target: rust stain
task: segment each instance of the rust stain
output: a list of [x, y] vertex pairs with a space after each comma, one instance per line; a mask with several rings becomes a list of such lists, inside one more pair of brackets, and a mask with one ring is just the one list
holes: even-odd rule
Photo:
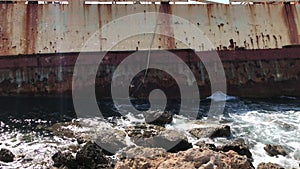
[[170, 35], [168, 36], [160, 36], [160, 43], [162, 48], [173, 49], [175, 49], [176, 48], [174, 36], [174, 31], [172, 26], [173, 22], [171, 17], [172, 11], [171, 7], [169, 3], [161, 3], [160, 7], [159, 12], [165, 14], [170, 14], [168, 15], [159, 15], [159, 22], [161, 23], [160, 28], [160, 32], [163, 34]]
[[[282, 49], [246, 50], [234, 51], [219, 51], [218, 53], [223, 63], [227, 77], [227, 83], [230, 90], [238, 96], [243, 95], [244, 90], [239, 90], [233, 86], [237, 86], [241, 89], [248, 87], [247, 97], [252, 97], [251, 93], [255, 92], [255, 97], [260, 96], [270, 97], [274, 95], [291, 94], [296, 96], [300, 96], [300, 91], [298, 86], [300, 74], [300, 59], [294, 53], [299, 53], [300, 48], [284, 48]], [[84, 89], [90, 85], [93, 79], [81, 83], [72, 87], [72, 72], [78, 53], [58, 53], [56, 54], [43, 54], [38, 57], [35, 55], [30, 55], [14, 56], [8, 59], [4, 57], [0, 57], [0, 69], [4, 69], [8, 72], [4, 75], [6, 80], [0, 83], [0, 95], [41, 95], [46, 96], [72, 93], [71, 90]], [[194, 51], [190, 50], [169, 50], [178, 56], [191, 68], [197, 79], [198, 85], [204, 87], [209, 85], [207, 72], [202, 70], [203, 66], [196, 55]], [[111, 76], [116, 67], [120, 62], [134, 51], [123, 51], [121, 52], [108, 52], [107, 55], [110, 58], [116, 57], [118, 59], [112, 60], [107, 60], [104, 64], [113, 71], [105, 75], [96, 78], [96, 92], [102, 93], [108, 90], [105, 86], [110, 86], [111, 81], [106, 78]], [[20, 92], [16, 90], [18, 85], [14, 82], [9, 81], [10, 73], [14, 75], [19, 71], [23, 72], [22, 86], [19, 88]], [[62, 55], [65, 58], [62, 81], [56, 81], [57, 77], [58, 69], [61, 64], [59, 59]], [[210, 58], [212, 51], [198, 52], [196, 53], [205, 58]], [[83, 53], [86, 57], [95, 56], [100, 54], [96, 52], [92, 53]], [[151, 54], [160, 56], [162, 51], [156, 50]], [[41, 81], [41, 76], [46, 72], [49, 76]], [[90, 62], [86, 62], [85, 67], [95, 64]], [[283, 90], [288, 88], [293, 89], [288, 92]], [[277, 71], [274, 71], [274, 67], [281, 68]], [[278, 78], [277, 73], [282, 74], [282, 77]], [[257, 96], [257, 90], [262, 91]], [[156, 78], [149, 74], [149, 78]], [[52, 62], [47, 61], [52, 57]], [[152, 82], [161, 83], [156, 81], [152, 79]], [[277, 83], [281, 85], [273, 87]], [[267, 95], [264, 91], [269, 90]], [[27, 66], [21, 69], [20, 66]], [[169, 84], [162, 84], [166, 87]], [[256, 88], [257, 85], [262, 87]], [[200, 91], [206, 92], [211, 90]], [[42, 71], [38, 70], [42, 67]], [[102, 97], [108, 95], [100, 95]]]
[[284, 7], [282, 13], [283, 14], [285, 23], [288, 29], [288, 31], [291, 45], [292, 44], [299, 44], [298, 32], [296, 23], [295, 18], [296, 17], [294, 13], [296, 13], [293, 11], [296, 11], [295, 6], [290, 4], [284, 4]]
[[9, 27], [11, 24], [8, 19], [9, 14], [8, 13], [10, 6], [11, 8], [10, 4], [0, 4], [0, 16], [4, 19], [0, 19], [0, 53], [4, 55], [8, 55], [11, 54], [9, 48], [9, 44], [11, 43], [10, 36], [11, 38], [11, 33]]
[[24, 15], [25, 25], [25, 31], [23, 32], [25, 35], [25, 50], [26, 54], [31, 54], [35, 53], [37, 37], [38, 35], [38, 4], [28, 4], [26, 7], [26, 14]]
[[212, 12], [212, 5], [208, 4], [207, 7], [207, 14], [208, 22], [209, 26], [211, 26], [211, 22]]
[[102, 50], [102, 39], [101, 41], [102, 37], [102, 32], [100, 31], [102, 27], [101, 13], [101, 9], [99, 4], [97, 7], [98, 15], [98, 22], [99, 36], [99, 40], [100, 50]]
[[102, 16], [103, 14], [108, 16], [106, 18], [106, 19], [111, 20], [112, 20], [112, 5], [106, 5], [107, 11], [105, 14], [103, 13], [102, 12]]
[[[78, 51], [81, 43], [78, 39], [85, 39], [94, 31], [116, 18], [129, 14], [142, 11], [144, 9], [138, 9], [139, 5], [85, 5], [77, 3], [71, 3], [68, 5], [48, 5], [28, 4], [0, 4], [0, 56], [9, 55], [37, 53], [55, 53], [55, 48], [48, 43], [44, 42], [46, 37], [51, 37], [52, 44], [58, 43], [65, 38], [71, 41], [75, 45], [71, 45], [62, 42], [61, 47], [66, 51]], [[217, 5], [213, 4], [205, 5], [186, 5], [178, 7], [172, 4], [163, 3], [160, 5], [145, 5], [144, 12], [153, 11], [186, 17], [203, 29], [204, 33], [212, 39], [212, 42], [222, 50], [223, 46], [228, 46], [228, 40], [232, 38], [236, 41], [236, 45], [240, 47], [244, 45], [248, 48], [258, 49], [269, 48], [281, 48], [281, 45], [299, 44], [299, 18], [297, 12], [300, 6], [289, 4], [281, 5], [277, 4], [269, 5], [251, 5], [245, 6]], [[170, 16], [164, 18], [160, 18], [159, 22], [164, 22], [165, 26], [158, 25], [158, 30], [165, 34], [174, 35], [176, 25]], [[166, 37], [161, 37], [160, 44], [155, 43], [162, 48], [174, 49], [178, 47], [174, 38]], [[194, 41], [194, 36], [186, 37], [185, 44], [190, 44], [195, 49], [200, 49], [204, 50], [204, 44]], [[44, 23], [50, 24], [60, 24], [56, 32], [39, 30]], [[286, 22], [280, 23], [273, 19], [279, 16]], [[141, 34], [135, 42], [142, 41], [146, 36]], [[139, 50], [146, 49], [144, 43], [140, 43]], [[134, 50], [131, 43], [126, 50]], [[63, 37], [57, 37], [58, 33], [62, 33]], [[118, 51], [123, 49], [118, 46]], [[102, 42], [100, 49], [104, 47]], [[98, 12], [94, 12], [98, 7]], [[122, 34], [121, 30], [118, 35]]]

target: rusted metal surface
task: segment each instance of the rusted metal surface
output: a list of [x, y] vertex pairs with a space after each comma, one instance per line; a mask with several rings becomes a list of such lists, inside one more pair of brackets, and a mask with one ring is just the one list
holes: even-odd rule
[[[286, 95], [291, 96], [300, 96], [300, 89], [298, 85], [300, 81], [300, 61], [299, 56], [300, 52], [300, 48], [285, 48], [281, 49], [273, 49], [241, 51], [220, 51], [218, 52], [222, 61], [225, 71], [229, 94], [244, 97], [266, 97]], [[61, 95], [70, 96], [72, 90], [83, 90], [91, 85], [95, 79], [91, 77], [88, 81], [72, 86], [73, 68], [79, 53], [61, 53], [57, 54], [23, 55], [21, 56], [3, 57], [0, 58], [0, 95], [35, 95], [54, 96]], [[96, 78], [96, 90], [100, 97], [110, 97], [110, 86], [112, 75], [115, 69], [120, 62], [135, 51], [117, 51], [107, 53], [102, 63], [99, 67], [98, 74]], [[204, 66], [194, 51], [190, 50], [172, 50], [170, 51], [183, 60], [190, 68], [193, 72], [200, 90], [201, 97], [205, 97], [210, 95], [210, 81]], [[146, 80], [150, 85], [163, 88], [170, 90], [176, 88], [176, 84], [174, 80], [168, 78], [166, 82], [157, 81], [157, 77], [150, 71]], [[201, 57], [211, 58], [210, 56], [213, 52], [208, 51], [204, 52], [196, 52]], [[99, 55], [99, 52], [87, 52], [82, 54], [88, 57]], [[96, 64], [87, 60], [83, 69], [89, 69], [90, 65]], [[185, 75], [180, 73], [180, 64], [178, 67], [178, 77], [182, 77], [186, 81]], [[161, 51], [152, 51], [152, 55], [157, 55], [163, 57]], [[142, 94], [138, 93], [142, 97], [147, 97], [147, 92], [143, 90]], [[141, 78], [143, 75], [136, 75], [137, 79]], [[214, 62], [213, 59], [205, 61]]]
[[[208, 58], [217, 51], [224, 66], [229, 94], [244, 97], [265, 97], [285, 95], [294, 96], [300, 96], [300, 53], [299, 42], [300, 22], [299, 17], [300, 5], [280, 4], [273, 5], [267, 4], [242, 6], [238, 5], [172, 5], [165, 3], [158, 5], [85, 5], [83, 1], [69, 1], [69, 5], [53, 4], [39, 5], [41, 4], [0, 3], [0, 95], [70, 95], [72, 90], [83, 90], [90, 86], [96, 79], [92, 77], [83, 83], [72, 86], [73, 68], [79, 53], [89, 58], [106, 51], [112, 41], [120, 41], [104, 58], [99, 68], [96, 80], [96, 92], [102, 97], [110, 97], [110, 84], [113, 72], [123, 59], [137, 50], [148, 52], [149, 48], [154, 49], [150, 54], [163, 57], [161, 50], [169, 50], [182, 59], [194, 73], [202, 97], [210, 95], [210, 81], [204, 66], [201, 62], [201, 58]], [[138, 13], [146, 14], [142, 22], [134, 19], [129, 19], [126, 27], [121, 27], [112, 37], [100, 31], [99, 42], [95, 48], [82, 51], [87, 40], [108, 23], [120, 17]], [[159, 35], [141, 34], [122, 41], [122, 36], [127, 30], [140, 25], [136, 23], [149, 24], [150, 27], [155, 22]], [[180, 23], [172, 14], [186, 19], [204, 33], [212, 43], [214, 47], [203, 43], [196, 32], [181, 32], [179, 28]], [[176, 85], [172, 79], [165, 81], [157, 81], [157, 77], [150, 70], [146, 80], [153, 86], [169, 89], [175, 89]], [[146, 12], [158, 12], [171, 15], [159, 15], [157, 23], [147, 17]], [[163, 35], [184, 35], [185, 42]], [[90, 65], [95, 64], [87, 59], [83, 69], [89, 69]], [[178, 69], [178, 76], [185, 80], [189, 79]], [[147, 93], [143, 93], [141, 97], [147, 97]], [[196, 50], [185, 50], [188, 47]], [[143, 76], [137, 75], [137, 79]], [[199, 59], [195, 54], [200, 55]], [[213, 63], [212, 59], [207, 60]]]
[[[138, 4], [130, 5], [86, 5], [81, 1], [71, 1], [66, 5], [47, 4], [43, 5], [33, 4], [0, 4], [0, 56], [26, 54], [77, 52], [81, 51], [84, 44], [93, 34], [106, 24], [115, 19], [124, 16], [137, 13], [158, 12], [162, 12], [175, 15], [189, 20], [192, 24], [197, 26], [210, 40], [213, 44], [215, 49], [219, 50], [236, 48], [257, 49], [280, 48], [285, 45], [298, 44], [299, 42], [300, 22], [299, 17], [300, 9], [300, 5], [280, 4], [271, 4], [249, 5], [245, 6], [241, 5], [223, 5], [219, 4], [203, 5], [173, 5], [169, 4], [153, 5], [142, 5]], [[114, 47], [115, 51], [130, 50], [147, 50], [149, 47], [149, 40], [153, 36], [145, 34], [133, 37]], [[153, 45], [153, 49], [176, 49], [187, 48], [184, 44], [175, 39], [164, 37], [156, 36]], [[197, 33], [186, 34], [186, 43], [193, 49], [197, 51], [212, 50], [210, 46], [203, 44], [197, 40]], [[180, 33], [177, 29], [177, 22], [172, 18], [161, 18], [166, 20], [168, 31], [172, 31], [176, 34]], [[101, 34], [99, 47], [94, 51], [103, 51], [108, 45], [108, 41], [106, 35]], [[116, 32], [119, 38], [112, 39], [116, 41], [121, 40], [124, 29], [120, 28], [120, 32]], [[137, 20], [128, 20], [128, 25], [135, 26]], [[158, 25], [158, 31], [164, 32], [166, 27], [162, 27]], [[145, 23], [152, 23], [145, 18]]]

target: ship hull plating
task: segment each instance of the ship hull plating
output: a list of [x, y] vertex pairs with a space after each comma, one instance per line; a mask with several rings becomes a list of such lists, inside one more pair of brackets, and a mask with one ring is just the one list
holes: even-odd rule
[[[205, 68], [199, 59], [195, 56], [195, 52], [206, 59], [213, 51], [218, 53], [225, 71], [228, 94], [243, 97], [269, 97], [285, 95], [292, 96], [300, 96], [299, 86], [300, 70], [300, 48], [296, 48], [299, 41], [300, 22], [299, 17], [300, 5], [282, 4], [234, 5], [211, 4], [207, 5], [174, 5], [163, 3], [159, 5], [147, 4], [122, 5], [118, 4], [110, 5], [87, 5], [80, 1], [70, 1], [68, 5], [56, 4], [48, 4], [0, 3], [0, 95], [32, 95], [55, 96], [61, 95], [70, 96], [73, 90], [83, 90], [96, 81], [95, 91], [101, 97], [110, 97], [111, 79], [114, 71], [120, 62], [130, 54], [137, 50], [147, 52], [150, 46], [154, 50], [151, 55], [159, 55], [161, 51], [168, 50], [180, 57], [192, 70], [196, 78], [200, 96], [205, 97], [211, 95], [211, 84]], [[103, 63], [99, 67], [97, 77], [91, 77], [89, 81], [71, 86], [72, 82], [74, 65], [79, 54], [83, 54], [87, 57], [101, 53], [108, 49], [110, 42], [120, 42], [111, 49]], [[99, 31], [108, 24], [121, 17], [141, 13], [146, 16], [142, 20], [130, 19], [126, 21], [127, 26], [119, 27], [112, 37]], [[132, 25], [137, 27], [141, 25], [157, 26], [157, 36], [141, 34], [128, 38], [122, 42], [122, 37]], [[147, 84], [151, 89], [156, 87], [173, 91], [178, 89], [172, 78], [166, 78], [168, 83], [153, 80], [155, 72], [150, 71], [148, 76], [150, 83], [152, 78], [153, 83]], [[178, 26], [196, 26], [210, 41], [211, 45], [204, 44], [198, 37], [197, 32], [179, 31]], [[84, 50], [84, 44], [98, 32], [97, 37], [99, 41], [93, 50]], [[153, 20], [146, 15], [150, 12], [164, 13], [170, 15]], [[174, 16], [182, 18], [189, 21], [189, 25], [183, 25]], [[175, 36], [183, 36], [184, 42], [174, 38], [159, 34], [167, 34]], [[137, 97], [147, 97], [150, 91], [142, 91]], [[87, 63], [85, 69], [88, 69], [91, 63]], [[289, 44], [291, 48], [281, 48]], [[213, 65], [213, 60], [208, 61]], [[188, 48], [194, 50], [184, 50]], [[184, 80], [189, 80], [187, 76]]]
[[[116, 51], [107, 53], [99, 66], [96, 77], [90, 77], [89, 80], [72, 86], [73, 74], [74, 66], [79, 53], [42, 54], [38, 55], [24, 55], [9, 57], [2, 57], [0, 60], [0, 90], [1, 96], [10, 95], [17, 95], [21, 96], [25, 95], [48, 96], [71, 96], [72, 90], [83, 90], [87, 87], [91, 87], [94, 81], [97, 95], [102, 98], [111, 97], [110, 93], [112, 76], [117, 66], [128, 56], [136, 51]], [[259, 98], [281, 96], [300, 96], [299, 82], [300, 74], [300, 57], [299, 59], [300, 48], [284, 48], [282, 49], [250, 50], [230, 51], [218, 51], [225, 72], [227, 85], [227, 91], [229, 95], [244, 97]], [[206, 97], [212, 94], [208, 75], [200, 58], [210, 58], [210, 55], [215, 51], [197, 52], [188, 49], [183, 50], [169, 50], [184, 61], [192, 71], [199, 87], [201, 98]], [[154, 70], [147, 72], [146, 84], [142, 84], [148, 86], [147, 91], [140, 87], [140, 92], [134, 92], [132, 96], [147, 98], [151, 89], [160, 88], [170, 93], [170, 97], [179, 97], [176, 92], [171, 92], [178, 90], [175, 80], [167, 74], [160, 78], [165, 80], [158, 81]], [[183, 81], [189, 81], [188, 77], [185, 77], [184, 72], [180, 72], [180, 65], [177, 65], [178, 71], [178, 76], [181, 76]], [[102, 52], [87, 52], [81, 54], [87, 57], [96, 56]], [[134, 83], [139, 84], [145, 72], [137, 74]], [[89, 63], [87, 58], [87, 62], [82, 65], [83, 69], [88, 72], [89, 67], [95, 63]], [[151, 51], [151, 55], [161, 55], [161, 50]], [[205, 60], [213, 66], [216, 61], [207, 59]], [[128, 92], [136, 90], [131, 88]], [[130, 69], [126, 73], [130, 74]], [[120, 80], [127, 77], [123, 76]], [[147, 51], [140, 51], [146, 53]]]

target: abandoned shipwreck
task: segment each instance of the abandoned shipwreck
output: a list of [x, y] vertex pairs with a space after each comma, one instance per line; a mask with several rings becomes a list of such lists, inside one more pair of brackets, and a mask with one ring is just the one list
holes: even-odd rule
[[264, 169], [277, 168], [295, 169], [300, 167], [300, 86], [300, 2], [292, 0], [230, 0], [227, 5], [207, 0], [144, 0], [138, 1], [114, 0], [0, 0], [0, 168], [114, 168], [118, 169], [165, 168], [188, 169], [197, 168]]
[[[40, 96], [71, 95], [72, 90], [84, 89], [94, 82], [97, 95], [104, 97], [110, 97], [111, 82], [114, 72], [120, 63], [127, 57], [138, 51], [142, 57], [147, 57], [149, 62], [159, 63], [159, 57], [163, 58], [164, 51], [177, 56], [192, 72], [195, 79], [191, 80], [182, 70], [181, 65], [165, 64], [166, 67], [177, 70], [177, 76], [198, 86], [202, 97], [207, 97], [213, 92], [211, 88], [213, 76], [213, 72], [210, 76], [207, 68], [216, 67], [214, 71], [224, 70], [224, 79], [215, 79], [213, 83], [217, 87], [220, 80], [225, 80], [225, 89], [229, 95], [244, 97], [300, 96], [300, 49], [299, 45], [300, 19], [300, 5], [293, 2], [277, 2], [271, 3], [265, 2], [230, 4], [218, 4], [211, 2], [204, 4], [178, 4], [178, 2], [137, 2], [130, 4], [122, 4], [118, 2], [98, 4], [93, 1], [8, 1], [0, 0], [0, 96], [24, 96], [29, 95]], [[134, 79], [144, 81], [143, 87], [177, 90], [176, 81], [165, 72], [153, 69], [145, 72], [142, 68]], [[74, 78], [74, 66], [79, 55], [83, 56], [88, 60], [82, 64], [86, 77], [90, 77], [89, 72], [94, 70], [91, 65], [95, 65], [94, 61], [87, 59], [104, 55], [98, 64], [96, 76], [72, 85]], [[127, 65], [126, 72], [119, 76], [122, 79], [130, 78], [126, 76], [140, 67], [138, 58], [133, 66]], [[220, 61], [221, 69], [215, 64], [215, 55]], [[147, 91], [141, 91], [139, 96], [147, 96]], [[147, 29], [143, 32], [131, 33], [135, 30], [142, 30]], [[133, 88], [140, 85], [133, 80]], [[131, 92], [134, 97], [137, 92]], [[153, 13], [155, 17], [151, 17]]]

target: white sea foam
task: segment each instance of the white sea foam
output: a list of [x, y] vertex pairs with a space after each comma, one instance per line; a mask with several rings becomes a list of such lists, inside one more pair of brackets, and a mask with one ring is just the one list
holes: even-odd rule
[[218, 91], [214, 93], [210, 96], [206, 98], [209, 99], [216, 101], [226, 101], [230, 100], [237, 99], [237, 98], [233, 96], [229, 96], [220, 91]]
[[[253, 163], [255, 167], [261, 162], [272, 162], [277, 163], [287, 168], [298, 168], [300, 157], [300, 111], [291, 110], [283, 111], [255, 110], [250, 108], [246, 112], [244, 106], [241, 113], [229, 113], [230, 120], [226, 123], [230, 125], [234, 136], [238, 138], [243, 138], [250, 146], [250, 150], [253, 155], [254, 161]], [[13, 163], [0, 163], [0, 168], [50, 168], [53, 163], [51, 159], [52, 155], [59, 150], [67, 150], [69, 146], [78, 144], [74, 139], [63, 138], [55, 136], [53, 137], [44, 137], [39, 135], [35, 132], [23, 133], [16, 131], [11, 132], [0, 132], [1, 143], [0, 148], [6, 148], [10, 150], [17, 156], [25, 155], [25, 158], [17, 157]], [[77, 119], [81, 124], [81, 126], [72, 125], [68, 126], [63, 126], [64, 129], [69, 129], [75, 133], [94, 132], [100, 132], [108, 128], [113, 129], [123, 130], [128, 126], [146, 122], [142, 114], [136, 115], [128, 113], [123, 118], [108, 118], [114, 123], [110, 123], [100, 118]], [[201, 139], [197, 139], [189, 134], [189, 130], [194, 128], [214, 126], [218, 122], [208, 121], [206, 118], [200, 121], [192, 120], [182, 116], [175, 115], [172, 123], [165, 126], [168, 129], [172, 129], [184, 132], [188, 138], [189, 142], [194, 144], [201, 140], [216, 144], [220, 144], [219, 140], [212, 140], [207, 138]], [[288, 152], [287, 156], [270, 157], [263, 148], [267, 144], [278, 144], [283, 146]], [[133, 145], [128, 135], [125, 140], [128, 145]], [[7, 126], [7, 124], [0, 122], [1, 127]], [[15, 120], [16, 124], [22, 121]], [[39, 122], [44, 123], [41, 119]], [[29, 121], [33, 123], [34, 121]]]
[[[248, 140], [251, 144], [251, 151], [253, 155], [254, 161], [254, 166], [256, 166], [261, 162], [270, 162], [277, 163], [287, 168], [299, 168], [299, 161], [297, 153], [300, 149], [300, 112], [298, 111], [267, 112], [263, 113], [256, 111], [250, 111], [243, 114], [229, 114], [234, 120], [232, 125], [232, 129], [234, 133], [237, 137], [241, 137]], [[271, 157], [265, 152], [264, 148], [265, 144], [272, 144], [281, 145], [288, 151], [288, 155], [285, 157], [281, 156], [275, 157]]]

